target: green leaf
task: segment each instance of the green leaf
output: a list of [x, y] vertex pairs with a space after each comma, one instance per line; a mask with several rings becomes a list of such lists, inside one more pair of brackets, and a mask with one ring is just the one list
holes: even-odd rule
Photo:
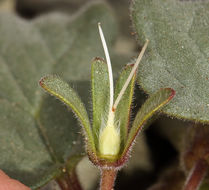
[[[0, 137], [0, 150], [1, 154], [0, 163], [0, 168], [4, 170], [10, 177], [19, 179], [20, 180], [28, 185], [35, 183], [40, 183], [37, 180], [37, 172], [40, 178], [47, 178], [44, 180], [49, 180], [55, 174], [55, 170], [58, 165], [54, 164], [53, 160], [48, 151], [42, 139], [41, 135], [38, 135], [39, 133], [38, 123], [34, 119], [32, 115], [17, 105], [11, 103], [5, 99], [1, 99], [0, 102], [1, 107], [0, 116], [0, 123], [1, 128]], [[42, 169], [39, 168], [42, 167]]]
[[41, 77], [51, 73], [58, 74], [67, 81], [73, 81], [73, 86], [78, 85], [77, 89], [84, 100], [89, 100], [89, 85], [86, 79], [90, 80], [90, 75], [91, 61], [94, 56], [103, 56], [103, 51], [97, 29], [97, 22], [101, 22], [107, 34], [107, 43], [111, 44], [114, 40], [116, 32], [115, 23], [112, 13], [106, 5], [102, 3], [95, 3], [83, 9], [74, 16], [59, 14], [49, 14], [29, 22], [22, 19], [13, 14], [0, 13], [0, 106], [0, 167], [11, 177], [19, 180], [33, 189], [40, 187], [51, 179], [58, 176], [69, 159], [76, 154], [80, 155], [83, 151], [82, 145], [79, 133], [80, 129], [76, 120], [70, 112], [54, 98], [44, 95], [37, 83]]
[[75, 91], [65, 82], [58, 77], [56, 76], [51, 75], [44, 77], [40, 80], [40, 84], [42, 88], [43, 88], [49, 93], [57, 98], [64, 103], [70, 108], [71, 108], [78, 118], [84, 128], [84, 134], [87, 139], [89, 144], [88, 148], [92, 149], [95, 153], [95, 146], [92, 131], [88, 115], [84, 105], [80, 98]]
[[[129, 128], [130, 127], [129, 124], [131, 112], [131, 105], [134, 91], [135, 81], [136, 75], [134, 75], [127, 88], [115, 112], [115, 120], [120, 123], [120, 131], [122, 143], [121, 146], [124, 147], [125, 143], [126, 142]], [[132, 69], [132, 64], [125, 66], [122, 71], [116, 84], [115, 91], [115, 99], [116, 99], [128, 77]]]
[[101, 58], [97, 58], [93, 61], [92, 66], [91, 78], [92, 84], [92, 102], [93, 108], [92, 106], [93, 112], [93, 125], [94, 139], [96, 140], [95, 144], [98, 145], [98, 139], [101, 125], [107, 121], [107, 119], [109, 108], [109, 78], [107, 65]]
[[148, 52], [146, 58], [141, 63], [138, 76], [138, 81], [145, 91], [150, 94], [160, 88], [170, 87], [176, 90], [176, 97], [163, 111], [173, 116], [203, 122], [209, 122], [209, 111], [208, 107], [209, 103], [209, 83], [208, 79], [209, 67], [208, 61], [209, 53], [209, 42], [208, 38], [209, 34], [208, 26], [209, 14], [209, 1], [203, 1], [157, 0], [135, 0], [132, 6], [132, 18], [135, 29], [139, 39], [143, 39], [148, 38], [150, 41]]
[[142, 106], [136, 116], [133, 122], [132, 128], [130, 130], [126, 144], [125, 149], [123, 154], [126, 154], [129, 150], [133, 143], [137, 135], [144, 125], [146, 125], [146, 124], [152, 116], [171, 100], [175, 94], [175, 92], [173, 89], [167, 88], [165, 89], [161, 89], [157, 92], [149, 97]]
[[[49, 48], [50, 53], [54, 60], [53, 62], [54, 66], [53, 72], [67, 80], [72, 82], [79, 80], [90, 80], [91, 67], [92, 59], [95, 57], [104, 57], [103, 49], [102, 46], [97, 26], [99, 21], [100, 23], [101, 21], [103, 30], [108, 46], [110, 46], [110, 56], [113, 54], [115, 57], [115, 52], [111, 53], [111, 47], [116, 37], [116, 23], [111, 11], [107, 7], [104, 3], [93, 3], [93, 6], [87, 6], [88, 10], [84, 12], [83, 10], [77, 13], [76, 19], [69, 19], [69, 16], [65, 15], [58, 15], [44, 16], [33, 22], [38, 27], [41, 34], [44, 38], [46, 44]], [[117, 63], [112, 64], [117, 69], [122, 65]], [[54, 26], [56, 23], [57, 27]]]

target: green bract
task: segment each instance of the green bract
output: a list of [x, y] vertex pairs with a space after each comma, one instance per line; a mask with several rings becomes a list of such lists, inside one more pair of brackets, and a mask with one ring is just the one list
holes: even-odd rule
[[[130, 117], [131, 113], [131, 106], [133, 98], [136, 74], [136, 68], [137, 62], [139, 63], [146, 48], [147, 42], [142, 50], [136, 62], [136, 65], [132, 64], [125, 66], [119, 76], [113, 93], [113, 83], [111, 67], [108, 53], [106, 52], [107, 65], [102, 58], [95, 58], [92, 63], [91, 75], [92, 85], [92, 92], [93, 120], [91, 123], [84, 105], [74, 90], [65, 82], [56, 75], [51, 75], [44, 77], [40, 80], [40, 85], [48, 92], [59, 99], [72, 109], [82, 126], [88, 155], [92, 162], [97, 166], [107, 168], [107, 167], [120, 168], [126, 161], [134, 141], [141, 128], [145, 125], [150, 118], [168, 102], [173, 98], [175, 91], [169, 88], [161, 89], [149, 97], [136, 116], [131, 127]], [[104, 50], [107, 44], [103, 42]], [[124, 93], [120, 93], [125, 89]], [[128, 77], [131, 80], [127, 80]]]

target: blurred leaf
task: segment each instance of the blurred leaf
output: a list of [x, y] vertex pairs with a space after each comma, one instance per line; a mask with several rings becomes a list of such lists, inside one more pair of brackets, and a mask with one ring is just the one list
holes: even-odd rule
[[209, 183], [205, 182], [207, 183], [203, 183], [200, 187], [199, 190], [209, 190]]
[[43, 96], [43, 94], [38, 86], [38, 82], [41, 77], [51, 73], [56, 73], [68, 81], [72, 81], [78, 85], [76, 89], [80, 94], [85, 102], [89, 101], [88, 97], [89, 83], [85, 80], [90, 78], [91, 59], [96, 56], [103, 56], [102, 49], [97, 29], [97, 23], [100, 21], [103, 25], [108, 44], [112, 43], [116, 33], [116, 24], [111, 12], [105, 4], [97, 3], [90, 5], [72, 17], [66, 15], [56, 14], [52, 14], [46, 15], [35, 20], [30, 23], [11, 14], [0, 13], [0, 120], [0, 168], [4, 170], [10, 177], [17, 179], [34, 189], [43, 185], [53, 178], [60, 174], [62, 168], [70, 157], [83, 152], [80, 136], [78, 132], [80, 128], [71, 113], [67, 112], [66, 108], [51, 97]]
[[148, 52], [146, 57], [141, 63], [138, 77], [138, 81], [146, 92], [151, 93], [160, 88], [171, 87], [176, 91], [176, 98], [167, 106], [162, 110], [171, 115], [182, 118], [203, 122], [209, 122], [209, 95], [209, 77], [208, 79], [209, 67], [208, 61], [209, 53], [209, 42], [208, 38], [209, 34], [208, 26], [209, 14], [209, 2], [205, 1], [161, 0], [134, 0], [132, 7], [132, 18], [135, 29], [139, 39], [143, 39], [148, 38], [150, 41]]
[[[98, 56], [103, 57], [103, 51], [97, 27], [99, 20], [102, 24], [102, 26], [108, 46], [112, 45], [115, 40], [116, 36], [116, 23], [111, 11], [103, 4], [99, 6], [95, 3], [91, 6], [87, 6], [88, 9], [85, 13], [83, 9], [75, 15], [77, 17], [70, 17], [67, 15], [54, 14], [50, 15], [46, 15], [34, 21], [34, 24], [38, 27], [39, 31], [44, 38], [44, 42], [47, 46], [49, 48], [50, 54], [53, 58], [54, 72], [60, 76], [62, 75], [65, 79], [70, 81], [85, 80], [90, 80], [91, 72], [91, 63], [93, 58]], [[113, 62], [113, 67], [118, 68], [124, 63], [116, 64], [118, 63]], [[111, 46], [110, 51], [111, 56], [118, 58], [118, 56], [111, 52]]]
[[78, 9], [90, 2], [94, 1], [92, 0], [15, 0], [16, 2], [16, 8], [19, 14], [20, 14], [25, 17], [33, 17], [47, 12], [54, 11], [61, 11], [66, 12], [72, 14], [77, 11], [78, 11]]
[[7, 12], [15, 12], [15, 0], [0, 0], [0, 11]]
[[164, 173], [160, 178], [158, 182], [149, 188], [149, 190], [176, 190], [183, 189], [183, 187], [185, 179], [185, 175], [182, 170], [176, 169], [170, 169]]

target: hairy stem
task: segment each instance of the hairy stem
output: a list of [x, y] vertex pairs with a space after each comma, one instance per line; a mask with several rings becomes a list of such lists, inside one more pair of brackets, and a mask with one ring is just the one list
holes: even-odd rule
[[184, 190], [198, 190], [208, 170], [208, 165], [205, 160], [201, 159], [199, 160], [198, 160], [192, 169], [186, 181], [184, 188]]
[[63, 172], [63, 174], [57, 179], [56, 180], [61, 189], [62, 190], [82, 190], [82, 188], [78, 179], [75, 169], [74, 168], [71, 172], [67, 173], [68, 172]]
[[102, 169], [101, 172], [101, 177], [100, 190], [114, 190], [114, 184], [116, 177], [117, 171], [113, 169], [107, 170], [109, 169]]

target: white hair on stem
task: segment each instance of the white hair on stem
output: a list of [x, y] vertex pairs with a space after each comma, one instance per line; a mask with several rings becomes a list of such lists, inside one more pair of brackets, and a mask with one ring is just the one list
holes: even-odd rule
[[113, 104], [114, 94], [113, 78], [111, 63], [111, 62], [107, 46], [104, 36], [101, 26], [101, 23], [98, 23], [99, 32], [103, 47], [107, 63], [108, 69], [109, 78], [110, 90], [110, 100], [109, 113], [113, 112], [112, 111]]
[[127, 88], [133, 76], [136, 71], [141, 60], [143, 56], [149, 42], [149, 40], [146, 40], [146, 42], [141, 51], [135, 63], [133, 68], [132, 68], [131, 72], [128, 77], [124, 85], [115, 101], [115, 102], [112, 108], [114, 110], [116, 109], [122, 97], [125, 92], [125, 91]]

